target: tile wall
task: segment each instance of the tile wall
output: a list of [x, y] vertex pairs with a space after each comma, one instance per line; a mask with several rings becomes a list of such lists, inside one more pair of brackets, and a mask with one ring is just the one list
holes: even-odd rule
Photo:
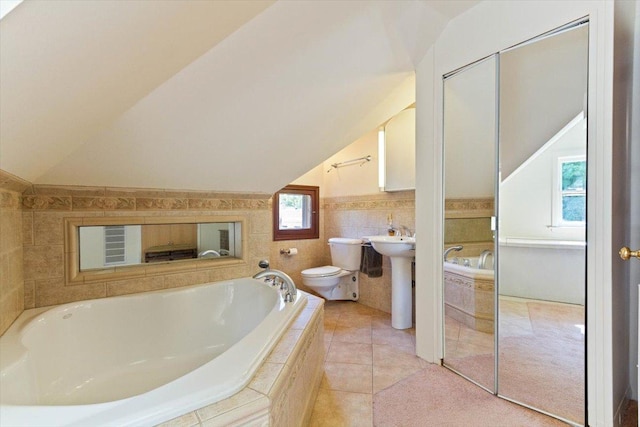
[[[47, 306], [75, 301], [176, 287], [251, 275], [257, 271], [257, 260], [269, 259], [272, 267], [286, 272], [304, 289], [300, 273], [303, 269], [331, 264], [327, 239], [331, 237], [359, 237], [387, 233], [387, 215], [392, 214], [394, 226], [404, 225], [413, 230], [415, 226], [415, 200], [413, 191], [382, 193], [364, 196], [326, 198], [321, 201], [320, 239], [272, 242], [272, 219], [270, 195], [247, 193], [231, 194], [225, 193], [97, 187], [32, 185], [0, 170], [2, 277], [0, 299], [2, 305], [1, 334], [24, 309]], [[70, 285], [65, 282], [64, 259], [64, 219], [77, 217], [184, 216], [198, 216], [239, 215], [247, 217], [249, 264], [174, 272], [170, 271], [138, 278], [102, 281]], [[391, 310], [391, 275], [389, 258], [383, 257], [383, 277], [372, 278], [360, 273], [360, 303], [387, 312]], [[298, 248], [298, 254], [294, 256], [280, 255], [280, 249]]]
[[[270, 195], [258, 194], [238, 194], [139, 189], [43, 186], [34, 185], [28, 188], [22, 195], [22, 223], [24, 251], [24, 308], [40, 307], [81, 300], [190, 285], [251, 275], [258, 271], [257, 262], [261, 259], [272, 259], [272, 268], [283, 268], [292, 262], [275, 255], [277, 249], [272, 241]], [[72, 217], [187, 216], [196, 218], [217, 215], [238, 215], [247, 218], [249, 263], [235, 266], [195, 269], [177, 272], [171, 272], [121, 280], [111, 280], [73, 285], [65, 284], [64, 267], [64, 236], [63, 219]], [[300, 270], [319, 262], [316, 258], [318, 241], [310, 242], [287, 242], [287, 246], [297, 245], [301, 250], [294, 267]]]
[[21, 194], [28, 185], [27, 183], [0, 170], [0, 334], [1, 336], [24, 309], [24, 280], [22, 234]]
[[[360, 196], [325, 198], [323, 204], [325, 221], [324, 230], [326, 238], [335, 237], [341, 237], [360, 238], [366, 236], [387, 234], [387, 215], [392, 214], [393, 225], [397, 227], [401, 225], [415, 231], [415, 191], [402, 191], [390, 193], [382, 193]], [[359, 302], [370, 307], [389, 313], [391, 312], [391, 269], [389, 257], [383, 257], [383, 276], [376, 278], [371, 278], [361, 272], [359, 276], [360, 290], [360, 297]]]

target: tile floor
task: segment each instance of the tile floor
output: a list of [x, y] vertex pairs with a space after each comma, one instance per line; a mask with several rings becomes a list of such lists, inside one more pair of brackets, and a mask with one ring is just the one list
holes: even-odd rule
[[415, 356], [415, 329], [397, 330], [391, 327], [390, 315], [355, 302], [326, 301], [325, 306], [325, 371], [311, 419], [311, 426], [373, 426], [373, 397], [375, 393], [390, 386], [428, 366], [428, 363]]
[[[415, 356], [415, 329], [397, 330], [391, 327], [390, 315], [355, 302], [327, 301], [325, 305], [325, 370], [310, 422], [310, 426], [375, 426], [373, 415], [373, 400], [376, 393], [409, 377], [431, 364]], [[486, 351], [484, 337], [474, 337], [472, 347], [479, 346]], [[458, 350], [466, 354], [472, 348], [460, 346]], [[463, 406], [465, 402], [457, 402]]]

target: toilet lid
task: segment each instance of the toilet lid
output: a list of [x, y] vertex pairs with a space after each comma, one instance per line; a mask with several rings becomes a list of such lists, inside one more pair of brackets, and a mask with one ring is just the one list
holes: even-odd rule
[[322, 266], [324, 267], [319, 267], [307, 269], [301, 272], [302, 275], [308, 277], [325, 277], [337, 275], [341, 271], [341, 267], [331, 266]]

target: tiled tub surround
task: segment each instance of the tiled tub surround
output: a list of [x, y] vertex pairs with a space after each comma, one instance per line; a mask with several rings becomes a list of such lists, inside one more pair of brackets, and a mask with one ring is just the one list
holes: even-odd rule
[[445, 315], [450, 317], [470, 328], [481, 332], [494, 333], [494, 311], [495, 307], [494, 290], [494, 271], [462, 266], [446, 262], [444, 266], [444, 281]]
[[492, 198], [461, 198], [457, 199], [447, 199], [445, 202], [445, 215], [444, 226], [445, 248], [458, 245], [463, 245], [463, 250], [458, 252], [452, 253], [450, 256], [470, 257], [477, 256], [484, 250], [493, 250], [493, 235], [491, 229], [491, 218], [494, 214], [494, 202]]
[[[401, 191], [397, 192], [358, 196], [327, 198], [323, 200], [325, 223], [324, 231], [327, 238], [336, 237], [360, 238], [373, 235], [386, 235], [388, 231], [387, 216], [391, 213], [394, 227], [405, 226], [415, 231], [415, 191]], [[389, 257], [383, 257], [383, 276], [375, 278], [370, 277], [360, 272], [359, 279], [360, 297], [358, 302], [367, 306], [389, 313], [391, 312], [391, 266]], [[330, 260], [329, 248], [325, 247], [326, 256]]]
[[[24, 247], [24, 308], [41, 307], [82, 300], [156, 290], [249, 276], [257, 272], [259, 259], [270, 259], [273, 268], [284, 269], [285, 265], [275, 253], [282, 244], [272, 243], [270, 194], [237, 194], [181, 191], [57, 186], [43, 186], [35, 185], [28, 188], [22, 195], [22, 211], [21, 225]], [[155, 220], [165, 217], [190, 217], [195, 221], [216, 216], [234, 216], [244, 218], [247, 231], [246, 257], [247, 262], [228, 266], [214, 266], [195, 263], [193, 268], [184, 269], [179, 262], [168, 264], [152, 273], [133, 278], [113, 278], [79, 284], [68, 284], [65, 279], [65, 219], [96, 218], [149, 217]], [[305, 249], [294, 259], [300, 269], [309, 268], [324, 259], [322, 238], [308, 243], [286, 242], [286, 246], [297, 246]]]
[[24, 283], [23, 262], [21, 193], [28, 187], [27, 183], [0, 170], [0, 335], [2, 335], [22, 312], [24, 307]]

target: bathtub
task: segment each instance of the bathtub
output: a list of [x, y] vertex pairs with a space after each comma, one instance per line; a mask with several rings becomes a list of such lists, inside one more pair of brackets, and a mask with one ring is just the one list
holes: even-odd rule
[[[522, 298], [534, 299], [581, 305], [585, 305], [586, 261], [586, 245], [584, 241], [569, 241], [508, 238], [500, 241], [500, 286], [500, 294]], [[521, 273], [526, 270], [526, 274]]]
[[490, 269], [478, 268], [479, 257], [467, 257], [463, 258], [452, 258], [458, 263], [450, 262], [444, 262], [444, 289], [445, 315], [451, 317], [469, 327], [482, 332], [493, 333], [494, 327], [494, 270]]
[[73, 426], [99, 425], [136, 426], [157, 424], [223, 399], [237, 392], [247, 384], [288, 326], [306, 304], [307, 296], [300, 293], [294, 303], [284, 303], [278, 290], [258, 280], [244, 278], [165, 291], [65, 304], [51, 309], [26, 310], [0, 339], [0, 426], [66, 425]]

